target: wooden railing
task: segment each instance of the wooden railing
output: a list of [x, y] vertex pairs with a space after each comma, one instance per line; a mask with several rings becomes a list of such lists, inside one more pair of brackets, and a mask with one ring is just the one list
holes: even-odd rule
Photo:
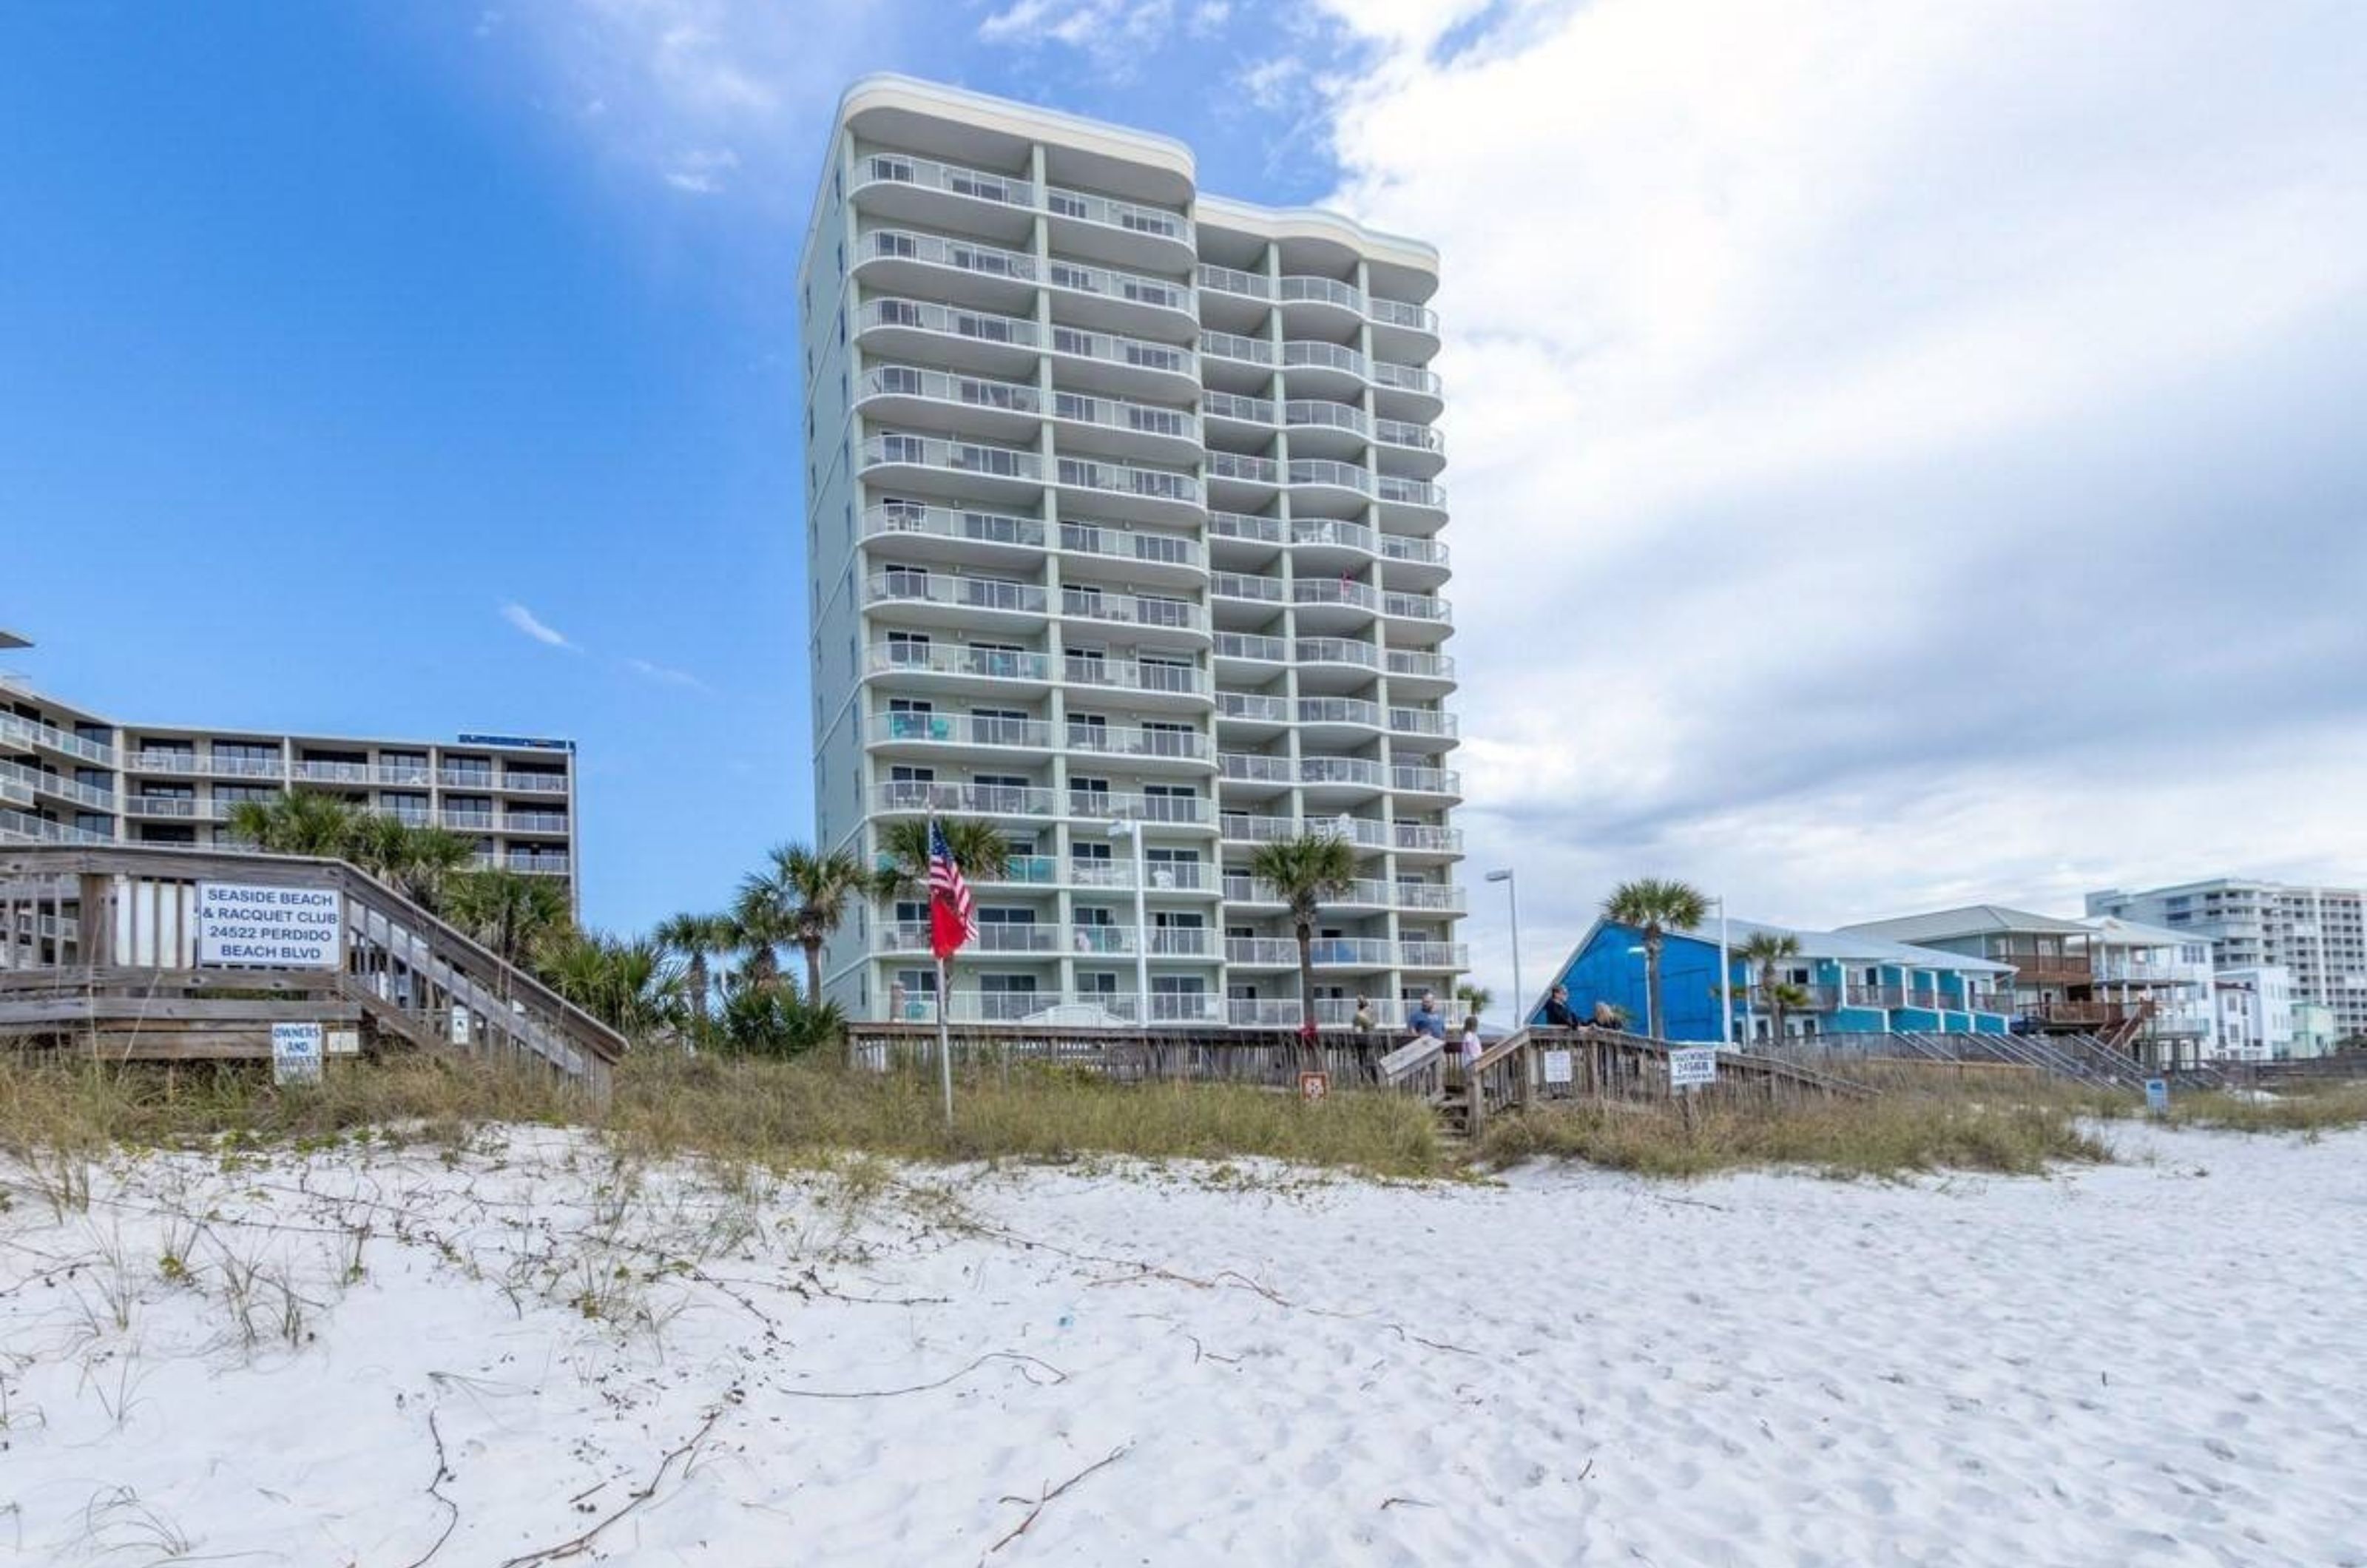
[[[629, 1043], [616, 1032], [404, 897], [341, 861], [123, 844], [110, 847], [0, 847], [0, 1038], [91, 1048], [126, 1060], [268, 1056], [271, 1022], [316, 1021], [427, 1050], [538, 1065], [602, 1094]], [[334, 891], [345, 942], [334, 968], [200, 966], [194, 909], [201, 881]]]
[[[1218, 1081], [1297, 1089], [1301, 1072], [1322, 1070], [1336, 1088], [1407, 1087], [1384, 1082], [1384, 1064], [1399, 1053], [1400, 1036], [1394, 1032], [1319, 1032], [1311, 1050], [1297, 1031], [1213, 1028], [1199, 1026], [1116, 1028], [1001, 1022], [950, 1025], [947, 1033], [956, 1066], [1044, 1064], [1097, 1074], [1119, 1081], [1166, 1080]], [[934, 1024], [913, 1022], [856, 1022], [846, 1025], [849, 1059], [855, 1066], [875, 1069], [935, 1066], [939, 1037]]]

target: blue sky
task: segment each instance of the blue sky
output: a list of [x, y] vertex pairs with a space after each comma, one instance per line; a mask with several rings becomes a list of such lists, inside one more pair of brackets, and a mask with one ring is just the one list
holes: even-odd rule
[[[210, 8], [14, 7], [1, 14], [0, 210], [9, 214], [0, 286], [0, 521], [16, 570], [0, 572], [0, 621], [37, 638], [18, 667], [43, 686], [119, 716], [430, 737], [479, 730], [573, 736], [580, 741], [586, 916], [621, 926], [718, 899], [768, 843], [810, 833], [792, 281], [808, 183], [829, 129], [832, 91], [786, 100], [728, 171], [732, 192], [680, 187], [581, 128], [602, 86], [596, 71], [550, 53], [563, 13], [284, 5]], [[1296, 201], [1330, 188], [1322, 142], [1292, 147], [1287, 110], [1208, 112], [1166, 71], [1062, 95], [1063, 107], [1126, 117], [1194, 140], [1215, 187]], [[902, 69], [1032, 97], [1056, 84], [1043, 47], [979, 39], [983, 12], [951, 28], [886, 28], [851, 69]], [[1170, 57], [1208, 75], [1229, 70], [1234, 41], [1176, 28]], [[538, 641], [500, 613], [514, 604], [572, 646]]]
[[[838, 93], [864, 71], [899, 69], [1169, 132], [1196, 147], [1205, 188], [1273, 203], [1322, 202], [1439, 245], [1468, 869], [1519, 864], [1530, 973], [1575, 939], [1610, 883], [1643, 872], [1690, 877], [1751, 918], [1818, 926], [1981, 898], [2070, 912], [2084, 889], [2232, 873], [2367, 881], [2367, 446], [2366, 12], [2348, 0], [2107, 0], [1902, 7], [1891, 0], [866, 0], [826, 8], [766, 0], [481, 0], [470, 6], [12, 6], [0, 18], [0, 621], [40, 640], [17, 665], [42, 685], [125, 716], [424, 735], [499, 728], [581, 740], [586, 913], [614, 927], [717, 902], [768, 843], [810, 833], [792, 283], [810, 183]], [[1508, 982], [1505, 931], [1487, 889], [1467, 929], [1483, 981]]]

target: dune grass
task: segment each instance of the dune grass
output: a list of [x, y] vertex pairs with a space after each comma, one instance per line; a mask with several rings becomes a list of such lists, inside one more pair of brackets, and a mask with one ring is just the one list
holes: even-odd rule
[[1085, 1075], [1034, 1069], [968, 1074], [957, 1087], [956, 1123], [948, 1130], [934, 1076], [855, 1073], [821, 1063], [638, 1056], [620, 1064], [609, 1103], [596, 1107], [539, 1075], [421, 1057], [333, 1064], [321, 1086], [280, 1091], [250, 1065], [176, 1071], [0, 1058], [0, 1152], [27, 1168], [64, 1150], [87, 1158], [113, 1146], [307, 1145], [359, 1134], [460, 1143], [476, 1127], [493, 1122], [585, 1125], [630, 1151], [655, 1156], [698, 1154], [784, 1166], [822, 1163], [852, 1152], [919, 1161], [1056, 1160], [1091, 1155], [1223, 1159], [1264, 1157], [1387, 1177], [1437, 1176], [1448, 1168], [1429, 1107], [1400, 1096], [1343, 1091], [1311, 1106], [1291, 1095], [1227, 1084], [1119, 1086]]
[[1659, 1177], [1694, 1178], [1761, 1167], [1800, 1167], [1835, 1177], [1895, 1178], [1945, 1169], [2035, 1175], [2060, 1164], [2105, 1162], [2110, 1147], [2083, 1126], [2078, 1113], [2057, 1106], [1978, 1100], [1970, 1097], [1902, 1094], [1867, 1100], [1775, 1109], [1702, 1109], [1688, 1121], [1666, 1104], [1549, 1107], [1492, 1122], [1479, 1148], [1482, 1160], [1499, 1168], [1534, 1158], [1567, 1159]]
[[2174, 1125], [2255, 1134], [2292, 1133], [2313, 1137], [2327, 1132], [2367, 1125], [2367, 1080], [2318, 1082], [2302, 1081], [2282, 1084], [2268, 1095], [2256, 1098], [2238, 1093], [2173, 1094], [2169, 1120]]

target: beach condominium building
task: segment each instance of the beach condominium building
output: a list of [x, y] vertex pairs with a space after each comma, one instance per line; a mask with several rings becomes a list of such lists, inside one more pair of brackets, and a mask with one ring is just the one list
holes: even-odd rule
[[2085, 896], [2088, 913], [2135, 920], [2207, 940], [2220, 971], [2280, 966], [2291, 975], [2293, 1001], [2331, 1009], [2339, 1033], [2345, 1038], [2367, 1036], [2367, 893], [2357, 887], [2329, 887], [2221, 878], [2139, 891], [2101, 890]]
[[575, 754], [572, 741], [514, 736], [464, 735], [451, 742], [342, 737], [210, 726], [125, 722], [46, 694], [13, 675], [0, 674], [0, 842], [134, 843], [206, 846], [233, 843], [227, 822], [241, 801], [267, 801], [290, 789], [320, 793], [415, 824], [439, 826], [475, 840], [478, 864], [561, 880], [575, 897]]
[[[904, 78], [866, 77], [844, 98], [821, 172], [800, 273], [818, 840], [877, 858], [885, 825], [934, 814], [991, 819], [1013, 851], [1008, 873], [977, 888], [981, 939], [953, 967], [953, 1018], [1296, 1024], [1297, 950], [1278, 897], [1249, 874], [1260, 844], [1308, 833], [1339, 834], [1357, 856], [1353, 887], [1327, 904], [1315, 952], [1324, 1019], [1344, 1024], [1362, 996], [1385, 1021], [1463, 971], [1456, 773], [1440, 412], [1435, 252], [1324, 212], [1268, 209], [1202, 195], [1188, 149], [1166, 139]], [[826, 953], [829, 995], [857, 1018], [934, 1016], [924, 908], [868, 908], [844, 926]]]

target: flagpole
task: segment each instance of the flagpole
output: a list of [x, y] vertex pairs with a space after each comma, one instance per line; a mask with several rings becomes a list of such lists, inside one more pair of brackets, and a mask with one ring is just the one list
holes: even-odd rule
[[946, 962], [940, 957], [936, 962], [938, 1040], [946, 1120], [948, 1130], [954, 1126], [953, 1080], [950, 1065], [950, 1046], [947, 1008], [948, 973]]

